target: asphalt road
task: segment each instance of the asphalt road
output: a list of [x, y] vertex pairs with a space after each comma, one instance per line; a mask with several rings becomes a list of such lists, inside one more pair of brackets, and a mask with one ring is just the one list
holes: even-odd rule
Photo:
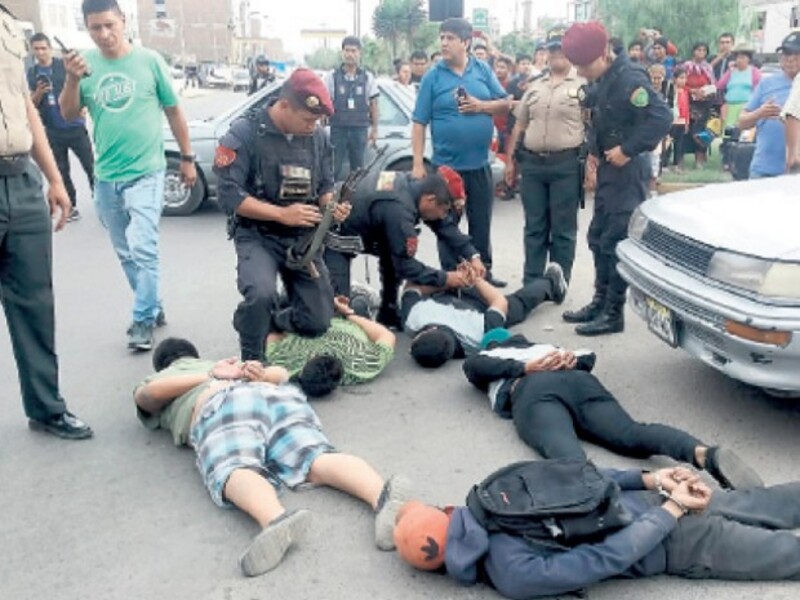
[[[367, 508], [335, 491], [321, 489], [283, 495], [287, 508], [308, 507], [315, 515], [308, 542], [291, 552], [277, 571], [249, 581], [240, 575], [236, 560], [258, 529], [242, 514], [215, 508], [203, 487], [190, 449], [175, 449], [167, 433], [146, 431], [136, 420], [130, 391], [150, 370], [150, 354], [130, 354], [125, 345], [132, 298], [108, 240], [95, 215], [82, 174], [78, 178], [83, 219], [55, 236], [55, 287], [62, 390], [72, 410], [92, 424], [97, 434], [93, 441], [72, 443], [29, 431], [22, 412], [15, 371], [5, 327], [0, 328], [0, 380], [5, 384], [0, 434], [0, 599], [170, 599], [247, 600], [281, 598], [361, 599], [498, 598], [488, 587], [461, 588], [447, 578], [411, 571], [392, 554], [376, 551], [372, 539], [372, 516]], [[456, 361], [437, 372], [420, 371], [409, 359], [407, 339], [401, 338], [394, 363], [374, 384], [338, 392], [333, 399], [315, 403], [328, 435], [341, 450], [364, 456], [384, 474], [403, 473], [413, 479], [421, 499], [441, 504], [462, 502], [471, 485], [500, 465], [535, 456], [517, 437], [512, 424], [492, 415], [485, 397], [467, 384]], [[638, 419], [676, 424], [710, 443], [731, 446], [759, 470], [768, 484], [798, 479], [800, 404], [776, 400], [728, 379], [657, 340], [629, 310], [626, 333], [589, 341], [579, 338], [559, 319], [562, 310], [581, 306], [591, 295], [591, 263], [583, 238], [590, 212], [581, 212], [581, 238], [573, 285], [563, 306], [543, 305], [519, 329], [531, 339], [594, 349], [600, 355], [595, 372]], [[158, 334], [190, 337], [207, 357], [227, 357], [238, 351], [230, 319], [237, 302], [233, 247], [226, 239], [222, 214], [212, 205], [192, 217], [165, 219], [162, 224], [163, 294], [169, 325]], [[591, 600], [675, 598], [713, 600], [797, 599], [798, 584], [697, 582], [663, 578], [605, 583], [591, 590]], [[517, 285], [521, 282], [522, 212], [519, 202], [496, 202], [494, 236], [497, 274]], [[194, 116], [229, 104], [230, 95], [216, 94], [186, 100], [187, 111]], [[589, 454], [601, 465], [655, 467], [667, 460], [632, 462], [590, 445]], [[434, 248], [427, 233], [420, 254], [430, 260]]]

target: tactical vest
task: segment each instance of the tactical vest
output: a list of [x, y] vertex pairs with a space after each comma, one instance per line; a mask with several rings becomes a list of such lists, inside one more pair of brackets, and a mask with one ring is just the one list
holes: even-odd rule
[[368, 247], [371, 243], [373, 237], [372, 233], [371, 212], [373, 204], [378, 201], [389, 201], [398, 202], [413, 208], [414, 214], [417, 214], [417, 202], [409, 186], [409, 175], [405, 173], [392, 171], [373, 171], [357, 187], [352, 200], [351, 213], [342, 225], [342, 233], [346, 235], [359, 235]]
[[354, 128], [365, 128], [370, 126], [370, 120], [369, 99], [367, 93], [368, 75], [363, 69], [358, 68], [354, 79], [350, 80], [345, 76], [344, 65], [333, 72], [334, 95], [333, 93], [334, 113], [330, 119], [331, 127]]
[[[311, 135], [294, 135], [290, 141], [284, 134], [272, 130], [268, 127], [269, 119], [267, 111], [263, 109], [249, 116], [255, 131], [253, 138], [254, 145], [250, 171], [246, 187], [248, 193], [257, 198], [268, 199], [269, 203], [281, 206], [286, 206], [296, 203], [318, 205], [320, 175], [322, 168], [322, 157], [325, 131], [318, 129]], [[266, 233], [278, 235], [294, 235], [308, 229], [287, 227], [274, 221], [256, 221], [245, 218], [239, 218], [240, 224], [244, 226], [255, 226]]]

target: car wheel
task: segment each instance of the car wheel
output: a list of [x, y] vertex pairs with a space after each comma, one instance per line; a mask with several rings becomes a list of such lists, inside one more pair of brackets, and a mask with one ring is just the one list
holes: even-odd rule
[[173, 156], [167, 156], [167, 168], [165, 178], [163, 212], [164, 216], [185, 216], [191, 214], [198, 208], [205, 198], [205, 189], [199, 173], [196, 182], [191, 189], [186, 187], [181, 181], [180, 168], [180, 160]]

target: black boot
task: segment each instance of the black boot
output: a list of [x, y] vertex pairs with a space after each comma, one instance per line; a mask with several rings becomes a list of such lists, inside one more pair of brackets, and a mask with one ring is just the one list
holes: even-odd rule
[[605, 300], [602, 296], [595, 295], [591, 302], [587, 305], [575, 311], [567, 311], [563, 313], [562, 318], [565, 322], [572, 323], [587, 323], [596, 319], [602, 314], [605, 304]]
[[379, 310], [376, 318], [376, 322], [380, 323], [386, 327], [398, 331], [403, 331], [403, 325], [396, 305], [389, 305], [382, 305]]
[[576, 326], [575, 331], [578, 335], [587, 336], [596, 336], [622, 332], [624, 329], [624, 303], [621, 304], [616, 303], [607, 305], [604, 311], [593, 321]]

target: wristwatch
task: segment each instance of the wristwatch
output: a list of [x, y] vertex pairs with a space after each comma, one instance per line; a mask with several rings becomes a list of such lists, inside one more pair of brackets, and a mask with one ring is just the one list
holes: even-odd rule
[[190, 154], [181, 154], [179, 159], [183, 162], [191, 162], [191, 163], [195, 162], [196, 158], [196, 154], [192, 153]]

